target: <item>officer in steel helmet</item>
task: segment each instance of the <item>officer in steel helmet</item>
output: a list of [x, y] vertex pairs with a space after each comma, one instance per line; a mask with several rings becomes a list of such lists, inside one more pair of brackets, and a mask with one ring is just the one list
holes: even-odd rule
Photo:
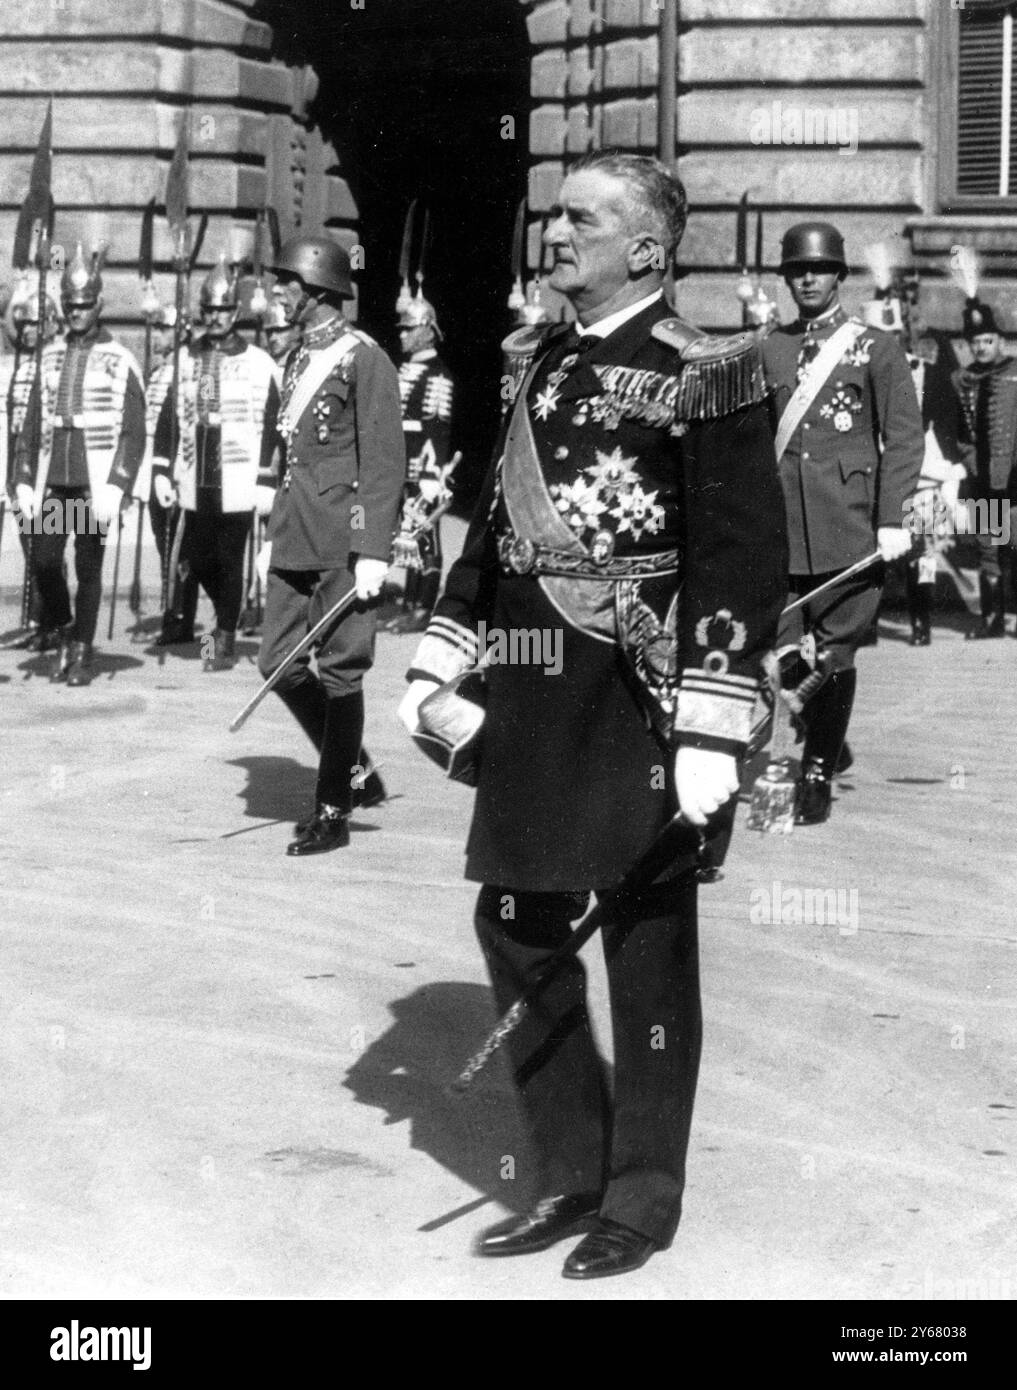
[[372, 665], [377, 601], [387, 574], [406, 470], [397, 371], [376, 342], [347, 322], [343, 304], [354, 296], [349, 257], [343, 248], [325, 236], [297, 236], [284, 244], [274, 266], [278, 292], [302, 338], [286, 362], [279, 425], [285, 448], [284, 469], [267, 533], [271, 546], [260, 667], [267, 679], [304, 635], [346, 592], [355, 587], [358, 601], [330, 631], [316, 652], [316, 673], [307, 654], [292, 665], [275, 689], [320, 753], [314, 813], [300, 825], [287, 853], [300, 857], [337, 849], [349, 843], [349, 817], [355, 805], [372, 805], [384, 800], [385, 790], [362, 745], [364, 718], [363, 675]]
[[[839, 286], [847, 274], [843, 237], [831, 223], [810, 220], [791, 227], [783, 237], [781, 272], [800, 313], [794, 323], [776, 328], [763, 342], [763, 360], [775, 412], [776, 449], [788, 516], [791, 597], [799, 598], [878, 549], [885, 563], [908, 553], [912, 535], [905, 525], [905, 503], [915, 491], [925, 450], [922, 420], [905, 355], [894, 336], [848, 316], [839, 302]], [[817, 669], [824, 677], [803, 709], [805, 736], [796, 820], [802, 826], [825, 821], [830, 813], [833, 775], [844, 767], [845, 740], [856, 688], [855, 652], [876, 613], [883, 583], [883, 564], [874, 564], [786, 618], [777, 642], [784, 648], [797, 644], [807, 629], [815, 638]]]

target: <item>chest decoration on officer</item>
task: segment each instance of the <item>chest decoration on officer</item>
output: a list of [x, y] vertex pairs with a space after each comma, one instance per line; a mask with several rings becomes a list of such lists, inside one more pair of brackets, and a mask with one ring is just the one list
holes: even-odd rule
[[553, 483], [549, 489], [557, 509], [580, 540], [587, 541], [592, 534], [592, 546], [607, 559], [613, 551], [615, 535], [630, 534], [637, 542], [644, 534], [654, 534], [664, 528], [664, 507], [657, 504], [657, 491], [645, 492], [640, 484], [640, 475], [635, 469], [638, 458], [624, 456], [618, 446], [610, 454], [597, 449], [595, 463], [586, 467], [574, 483]]
[[838, 382], [835, 389], [828, 400], [820, 408], [820, 415], [826, 419], [831, 419], [835, 429], [842, 433], [849, 432], [854, 426], [853, 416], [862, 410], [861, 391], [855, 384]]
[[330, 435], [331, 404], [320, 396], [313, 406], [313, 415], [316, 422], [316, 433], [318, 442], [324, 444], [328, 442]]

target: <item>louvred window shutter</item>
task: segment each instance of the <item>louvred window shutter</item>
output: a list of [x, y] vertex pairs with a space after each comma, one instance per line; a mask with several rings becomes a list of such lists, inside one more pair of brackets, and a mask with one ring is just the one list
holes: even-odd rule
[[1014, 18], [1017, 4], [968, 2], [959, 14], [957, 121], [957, 193], [961, 196], [991, 199], [1017, 196], [1017, 48], [1014, 41], [1017, 28]]

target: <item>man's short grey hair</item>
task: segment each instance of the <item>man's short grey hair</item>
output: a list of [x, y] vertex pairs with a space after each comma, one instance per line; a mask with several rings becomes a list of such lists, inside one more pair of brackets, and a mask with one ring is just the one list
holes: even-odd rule
[[680, 179], [660, 161], [652, 157], [632, 154], [608, 148], [586, 154], [569, 167], [568, 174], [595, 170], [625, 181], [631, 190], [633, 203], [633, 223], [638, 223], [654, 234], [670, 261], [682, 238], [686, 226], [688, 206], [685, 189]]

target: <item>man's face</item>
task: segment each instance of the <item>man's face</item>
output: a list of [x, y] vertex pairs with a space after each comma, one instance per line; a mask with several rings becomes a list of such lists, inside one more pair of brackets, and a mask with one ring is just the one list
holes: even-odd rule
[[590, 311], [611, 300], [631, 280], [630, 256], [643, 240], [637, 230], [634, 235], [629, 219], [631, 195], [626, 181], [594, 168], [569, 175], [565, 180], [544, 237], [545, 244], [552, 252], [551, 287], [566, 296], [579, 311]]
[[237, 306], [203, 306], [201, 312], [203, 330], [212, 341], [221, 341], [230, 333], [233, 328], [237, 315]]
[[73, 335], [80, 335], [89, 332], [97, 323], [101, 313], [103, 301], [101, 297], [88, 303], [72, 303], [65, 300], [63, 306], [69, 333]]
[[266, 344], [268, 352], [276, 362], [281, 362], [287, 355], [296, 342], [298, 334], [296, 328], [290, 324], [283, 327], [274, 327], [266, 329]]
[[306, 292], [303, 282], [297, 277], [284, 274], [278, 277], [272, 293], [285, 304], [288, 316], [292, 324], [303, 324], [309, 322], [317, 306], [317, 301]]
[[430, 327], [425, 325], [413, 327], [402, 327], [399, 331], [400, 346], [403, 357], [410, 357], [415, 353], [432, 347], [434, 343], [434, 330]]
[[973, 360], [980, 365], [989, 365], [998, 360], [1002, 354], [1002, 337], [997, 333], [983, 333], [973, 337], [970, 341]]
[[817, 317], [830, 308], [837, 299], [840, 279], [840, 268], [836, 262], [802, 262], [789, 265], [784, 272], [785, 281], [802, 317], [806, 319]]

